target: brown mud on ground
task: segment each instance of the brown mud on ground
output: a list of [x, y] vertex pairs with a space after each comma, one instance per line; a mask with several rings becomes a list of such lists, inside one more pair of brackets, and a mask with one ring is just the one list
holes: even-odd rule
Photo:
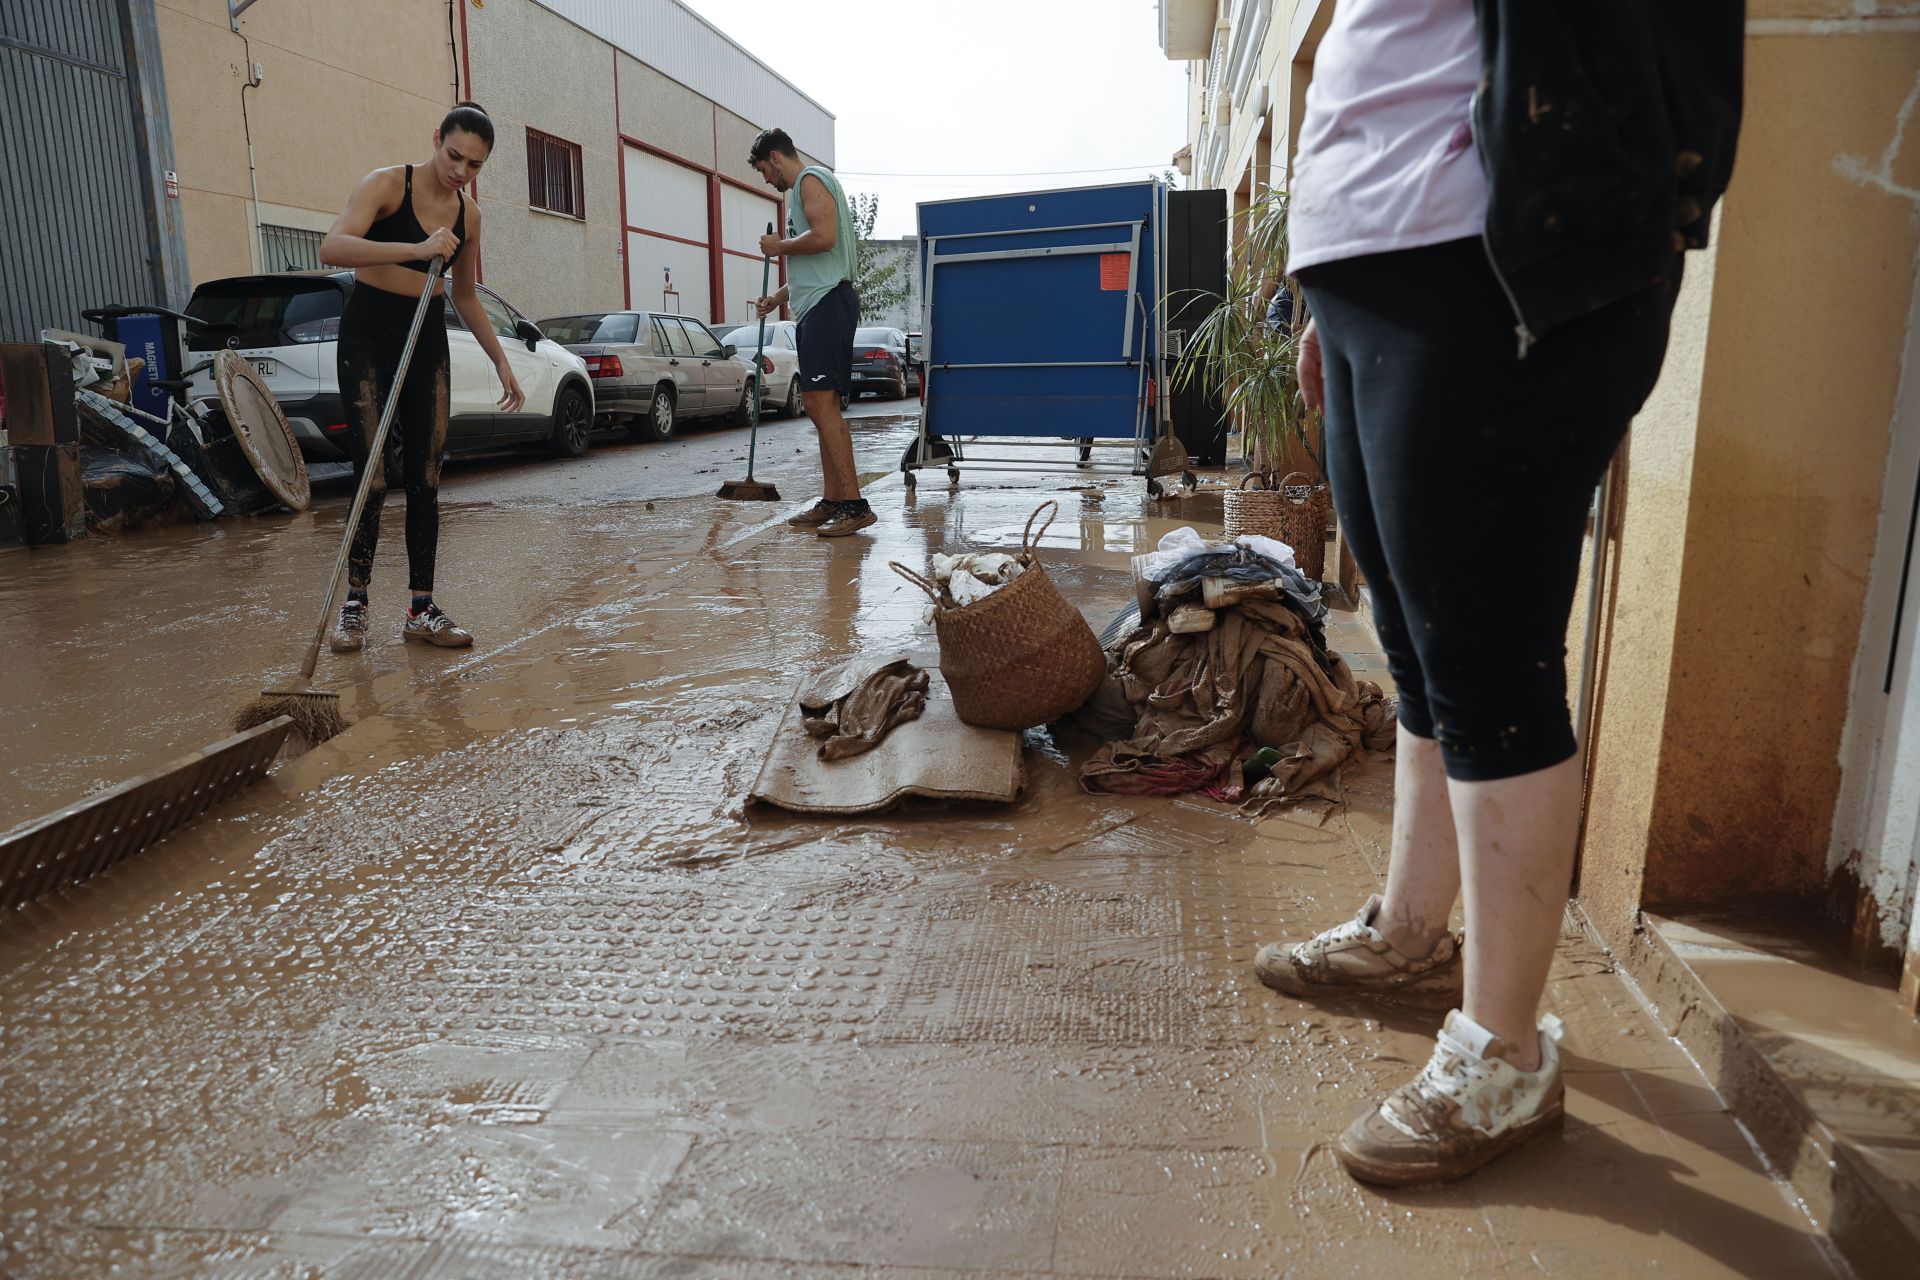
[[[1340, 814], [1247, 821], [1211, 802], [1083, 796], [1072, 766], [1094, 743], [1032, 735], [1027, 796], [1009, 809], [917, 810], [836, 823], [740, 809], [784, 699], [802, 673], [860, 650], [925, 642], [922, 596], [885, 568], [944, 549], [1011, 545], [1038, 500], [1063, 498], [1043, 553], [1062, 589], [1099, 626], [1130, 597], [1125, 563], [1168, 528], [1126, 480], [1095, 496], [1056, 483], [876, 486], [873, 536], [825, 542], [776, 523], [792, 508], [675, 498], [595, 505], [562, 522], [551, 504], [496, 504], [457, 514], [470, 538], [580, 550], [565, 578], [501, 579], [502, 625], [470, 655], [428, 667], [393, 643], [348, 687], [355, 727], [154, 851], [0, 927], [1, 1272], [9, 1276], [652, 1277], [1017, 1276], [1816, 1276], [1834, 1274], [1809, 1221], [1770, 1178], [1704, 1081], [1592, 946], [1569, 938], [1556, 963], [1548, 1002], [1568, 1020], [1569, 1128], [1449, 1188], [1381, 1194], [1350, 1182], [1320, 1143], [1425, 1059], [1434, 1021], [1287, 1001], [1253, 979], [1255, 947], [1343, 920], [1384, 875], [1391, 766], [1356, 767]], [[545, 596], [565, 605], [510, 633], [511, 601]], [[1340, 615], [1335, 643], [1365, 645], [1358, 623]]]

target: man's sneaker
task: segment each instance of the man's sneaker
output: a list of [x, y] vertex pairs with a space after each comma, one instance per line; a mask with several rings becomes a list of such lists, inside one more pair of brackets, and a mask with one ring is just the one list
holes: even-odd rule
[[1444, 1182], [1463, 1177], [1528, 1139], [1559, 1129], [1564, 1121], [1564, 1093], [1558, 1044], [1563, 1028], [1560, 1019], [1548, 1013], [1539, 1022], [1541, 1059], [1538, 1070], [1522, 1073], [1505, 1060], [1503, 1043], [1458, 1010], [1449, 1013], [1429, 1062], [1419, 1075], [1352, 1122], [1335, 1144], [1336, 1154], [1352, 1176], [1367, 1183], [1398, 1186]]
[[329, 635], [329, 644], [333, 652], [342, 654], [360, 651], [363, 647], [366, 629], [367, 606], [362, 601], [350, 599], [341, 608], [338, 622]]
[[821, 537], [837, 537], [846, 536], [877, 522], [877, 516], [865, 502], [836, 504], [836, 510], [830, 518], [814, 530]]
[[430, 604], [422, 611], [409, 613], [403, 629], [405, 640], [426, 642], [440, 647], [457, 648], [470, 646], [473, 642], [472, 635], [458, 626], [435, 604]]
[[788, 518], [786, 523], [797, 528], [817, 528], [831, 520], [836, 515], [836, 505], [822, 498], [806, 509]]
[[1461, 1002], [1465, 985], [1460, 939], [1450, 932], [1443, 935], [1429, 956], [1416, 960], [1397, 951], [1373, 924], [1383, 900], [1374, 894], [1353, 919], [1298, 944], [1272, 943], [1262, 947], [1255, 958], [1256, 974], [1266, 986], [1302, 999], [1349, 996], [1363, 997], [1395, 1003], [1453, 1009]]

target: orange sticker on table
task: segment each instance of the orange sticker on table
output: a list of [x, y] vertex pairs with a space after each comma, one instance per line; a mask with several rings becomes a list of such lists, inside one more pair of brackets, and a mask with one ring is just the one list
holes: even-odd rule
[[1100, 255], [1100, 286], [1102, 291], [1127, 291], [1130, 280], [1131, 255], [1127, 253], [1111, 253]]

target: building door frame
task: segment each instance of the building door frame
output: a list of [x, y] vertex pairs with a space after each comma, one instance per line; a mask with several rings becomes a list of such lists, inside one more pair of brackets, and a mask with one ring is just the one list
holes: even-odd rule
[[1856, 963], [1881, 969], [1894, 962], [1903, 968], [1902, 999], [1910, 1011], [1920, 1002], [1920, 921], [1916, 921], [1915, 898], [1920, 882], [1920, 669], [1920, 515], [1920, 277], [1916, 277], [1901, 384], [1895, 400], [1875, 551], [1870, 571], [1847, 724], [1841, 748], [1842, 779], [1828, 863], [1844, 893], [1838, 906], [1850, 916], [1850, 951]]

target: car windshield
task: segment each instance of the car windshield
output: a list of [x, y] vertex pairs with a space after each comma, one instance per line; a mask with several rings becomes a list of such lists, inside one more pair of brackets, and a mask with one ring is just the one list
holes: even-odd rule
[[[716, 330], [722, 343], [730, 343], [742, 350], [754, 348], [759, 342], [760, 326], [756, 323], [737, 327], [727, 330]], [[775, 330], [770, 324], [767, 329], [767, 345], [772, 346]]]
[[893, 330], [881, 328], [857, 329], [854, 340], [856, 345], [871, 345], [890, 346], [894, 344]]
[[340, 288], [329, 279], [256, 277], [208, 282], [196, 288], [185, 313], [205, 322], [205, 327], [189, 330], [188, 349], [196, 351], [215, 350], [229, 346], [253, 347], [336, 341], [344, 302]]
[[638, 317], [632, 313], [607, 313], [559, 317], [541, 321], [539, 327], [548, 339], [561, 344], [614, 343], [633, 343], [637, 335]]

